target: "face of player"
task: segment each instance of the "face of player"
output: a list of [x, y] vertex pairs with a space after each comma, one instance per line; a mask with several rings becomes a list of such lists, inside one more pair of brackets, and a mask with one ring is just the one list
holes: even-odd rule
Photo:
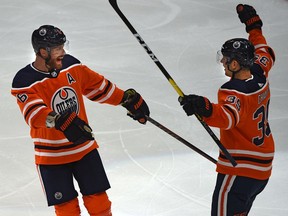
[[62, 67], [62, 61], [64, 56], [66, 52], [65, 53], [64, 45], [61, 45], [51, 48], [50, 55], [51, 57], [48, 63], [49, 67], [58, 70], [56, 69], [61, 69]]
[[232, 73], [229, 69], [229, 66], [228, 61], [229, 63], [229, 58], [225, 56], [224, 57], [222, 53], [220, 49], [217, 53], [216, 58], [217, 63], [222, 64], [224, 68], [225, 74], [226, 76], [231, 77], [232, 77]]
[[225, 73], [226, 76], [231, 77], [232, 77], [232, 76], [233, 72], [232, 74], [231, 70], [229, 70], [230, 64], [228, 64], [229, 59], [226, 57], [224, 55], [220, 61], [223, 65]]

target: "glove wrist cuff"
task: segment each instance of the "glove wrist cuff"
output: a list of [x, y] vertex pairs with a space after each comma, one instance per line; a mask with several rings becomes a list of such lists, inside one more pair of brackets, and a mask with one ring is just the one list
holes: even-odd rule
[[63, 131], [64, 131], [70, 126], [72, 122], [76, 117], [77, 116], [75, 112], [72, 112], [62, 125], [60, 126], [60, 130]]
[[129, 89], [125, 91], [122, 99], [120, 103], [121, 105], [125, 107], [125, 105], [129, 102], [129, 98], [130, 100], [135, 94], [136, 96], [136, 91], [133, 89]]

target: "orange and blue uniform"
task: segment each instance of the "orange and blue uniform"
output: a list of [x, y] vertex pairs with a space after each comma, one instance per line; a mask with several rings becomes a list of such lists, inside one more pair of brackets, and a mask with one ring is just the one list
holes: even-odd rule
[[[94, 149], [98, 147], [96, 141], [92, 140], [75, 146], [67, 140], [63, 133], [53, 128], [47, 128], [45, 123], [47, 115], [52, 111], [61, 114], [68, 108], [76, 112], [79, 117], [86, 122], [88, 122], [83, 99], [83, 95], [90, 100], [101, 103], [105, 103], [113, 105], [119, 105], [123, 97], [124, 92], [111, 82], [99, 74], [93, 71], [84, 65], [78, 60], [70, 55], [65, 55], [63, 61], [63, 66], [61, 70], [54, 74], [50, 74], [39, 71], [30, 64], [17, 73], [13, 81], [11, 93], [17, 98], [17, 102], [26, 122], [30, 127], [30, 133], [35, 145], [35, 158], [36, 164], [64, 164], [79, 160], [85, 155]], [[57, 78], [52, 76], [56, 74]]]
[[[110, 188], [110, 184], [105, 172], [101, 159], [97, 150], [98, 146], [96, 140], [90, 140], [80, 144], [76, 144], [69, 141], [61, 131], [46, 126], [47, 115], [53, 111], [60, 114], [64, 113], [68, 109], [74, 111], [81, 119], [88, 123], [84, 104], [83, 95], [92, 101], [114, 105], [119, 105], [124, 95], [124, 91], [120, 89], [114, 84], [101, 75], [93, 71], [86, 66], [81, 64], [79, 60], [69, 55], [65, 55], [62, 62], [62, 69], [49, 73], [37, 70], [31, 63], [17, 73], [13, 80], [11, 93], [17, 98], [17, 102], [26, 122], [30, 127], [30, 135], [34, 142], [35, 154], [35, 161], [44, 193], [47, 199], [48, 206], [54, 205], [57, 215], [64, 211], [68, 214], [80, 215], [80, 210], [77, 197], [78, 193], [75, 188], [73, 182], [73, 176], [77, 180], [83, 199], [85, 205], [89, 213], [93, 214], [99, 211], [105, 211], [105, 215], [111, 215], [111, 204], [105, 191]], [[99, 201], [102, 205], [97, 205]]]
[[211, 126], [220, 128], [220, 140], [238, 164], [234, 168], [221, 152], [217, 164], [217, 172], [225, 174], [243, 176], [262, 180], [270, 178], [272, 167], [272, 162], [274, 155], [274, 143], [272, 134], [269, 126], [268, 119], [270, 96], [268, 77], [269, 72], [274, 63], [274, 55], [272, 50], [267, 44], [261, 30], [250, 30], [249, 39], [253, 44], [255, 48], [256, 59], [254, 64], [251, 69], [252, 77], [246, 80], [233, 79], [222, 85], [218, 92], [218, 104], [213, 104], [213, 112], [211, 116], [204, 119], [207, 124]]
[[268, 79], [269, 72], [273, 65], [275, 60], [275, 56], [273, 50], [268, 46], [264, 37], [260, 29], [254, 29], [249, 32], [249, 40], [254, 45], [256, 58], [254, 64], [250, 69], [251, 77], [245, 80], [235, 79], [231, 79], [220, 87], [218, 94], [218, 104], [212, 104], [213, 111], [211, 116], [203, 118], [206, 123], [211, 126], [220, 128], [220, 141], [238, 164], [234, 167], [221, 151], [219, 155], [216, 170], [218, 173], [217, 180], [213, 196], [211, 215], [215, 216], [248, 215], [252, 205], [257, 195], [263, 191], [267, 184], [272, 170], [272, 163], [274, 156], [274, 142], [268, 119], [270, 96], [270, 91]]

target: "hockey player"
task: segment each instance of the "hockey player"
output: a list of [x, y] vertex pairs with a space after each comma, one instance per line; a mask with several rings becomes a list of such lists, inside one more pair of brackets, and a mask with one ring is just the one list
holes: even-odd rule
[[201, 116], [206, 123], [211, 126], [220, 128], [220, 140], [237, 162], [237, 166], [233, 167], [222, 152], [219, 154], [216, 171], [218, 172], [216, 185], [213, 195], [211, 216], [247, 216], [256, 197], [265, 187], [271, 174], [274, 151], [274, 143], [268, 120], [270, 93], [268, 79], [269, 72], [274, 63], [275, 59], [273, 51], [267, 44], [262, 32], [262, 21], [252, 6], [240, 4], [236, 8], [240, 21], [246, 25], [246, 31], [249, 35], [249, 40], [241, 38], [236, 38], [226, 41], [218, 53], [220, 61], [224, 67], [225, 75], [232, 79], [221, 86], [218, 92], [218, 103], [212, 103], [205, 97], [194, 95], [189, 95], [179, 98], [180, 103], [188, 116], [195, 114]]
[[106, 193], [110, 186], [97, 149], [98, 145], [92, 134], [92, 130], [88, 123], [83, 99], [83, 95], [92, 101], [114, 105], [121, 105], [128, 110], [128, 115], [142, 124], [145, 124], [149, 115], [149, 108], [139, 93], [132, 89], [124, 91], [101, 75], [90, 69], [72, 56], [65, 53], [64, 45], [66, 41], [65, 35], [59, 28], [49, 25], [42, 25], [32, 33], [32, 43], [36, 56], [35, 61], [22, 69], [17, 73], [13, 80], [11, 93], [17, 98], [17, 102], [26, 122], [30, 127], [30, 133], [35, 145], [35, 161], [44, 192], [49, 206], [54, 205], [56, 216], [80, 216], [80, 210], [77, 198], [78, 194], [73, 185], [73, 178], [77, 181], [83, 198], [84, 204], [90, 215], [97, 216], [111, 216], [111, 204]]

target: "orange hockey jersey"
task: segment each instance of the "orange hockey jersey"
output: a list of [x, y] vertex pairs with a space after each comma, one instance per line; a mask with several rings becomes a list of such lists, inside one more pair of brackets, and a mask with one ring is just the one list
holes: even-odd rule
[[30, 135], [34, 142], [35, 146], [35, 160], [36, 164], [61, 164], [76, 161], [82, 158], [85, 154], [98, 147], [96, 140], [88, 141], [79, 145], [75, 145], [67, 140], [63, 133], [53, 128], [46, 128], [46, 116], [52, 111], [62, 114], [68, 108], [76, 112], [81, 119], [88, 122], [83, 99], [83, 95], [89, 99], [101, 103], [105, 103], [113, 105], [119, 105], [125, 92], [101, 75], [91, 70], [86, 66], [81, 64], [79, 60], [69, 55], [64, 56], [62, 69], [54, 73], [49, 74], [39, 71], [31, 64], [26, 66], [17, 73], [13, 80], [11, 92], [17, 99], [17, 102], [26, 122], [30, 127]]
[[268, 74], [274, 63], [275, 57], [272, 49], [267, 44], [261, 30], [252, 30], [249, 35], [249, 39], [255, 47], [255, 51], [257, 59], [251, 69], [252, 75], [251, 79], [243, 80], [233, 79], [222, 85], [218, 92], [218, 103], [213, 105], [213, 112], [211, 117], [203, 119], [207, 124], [211, 126], [220, 128], [220, 140], [238, 164], [234, 168], [221, 151], [220, 153], [217, 165], [217, 172], [225, 174], [244, 176], [252, 178], [264, 180], [270, 178], [272, 167], [272, 162], [274, 154], [274, 142], [268, 121], [268, 117], [270, 97], [270, 92], [268, 78]]

